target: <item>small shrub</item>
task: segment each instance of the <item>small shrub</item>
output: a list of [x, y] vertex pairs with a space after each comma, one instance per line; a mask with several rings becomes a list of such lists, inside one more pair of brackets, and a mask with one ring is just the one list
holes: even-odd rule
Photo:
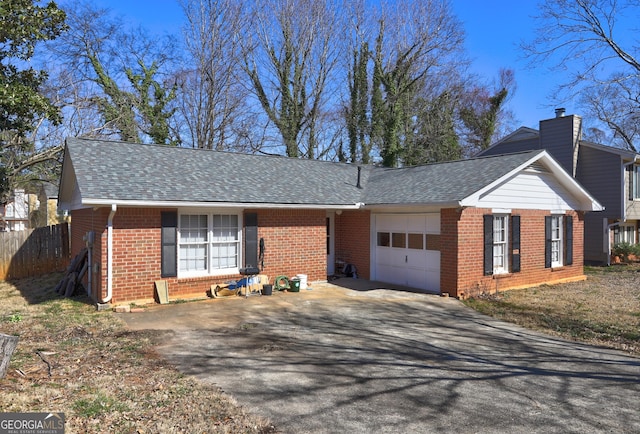
[[632, 254], [635, 256], [636, 260], [640, 259], [640, 244], [634, 244], [631, 246], [632, 250]]
[[625, 242], [615, 243], [612, 249], [612, 254], [620, 257], [623, 262], [628, 263], [630, 255], [636, 255], [638, 250], [637, 245], [633, 245], [629, 243]]

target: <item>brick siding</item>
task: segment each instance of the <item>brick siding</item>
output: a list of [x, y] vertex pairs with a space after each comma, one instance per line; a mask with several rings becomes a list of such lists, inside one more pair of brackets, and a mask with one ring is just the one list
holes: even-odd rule
[[[494, 275], [484, 276], [483, 255], [484, 244], [483, 233], [483, 214], [492, 214], [490, 209], [465, 209], [463, 210], [441, 210], [441, 225], [442, 237], [441, 291], [455, 297], [465, 298], [470, 296], [541, 284], [583, 279], [583, 238], [584, 214], [571, 211], [565, 214], [573, 216], [573, 265], [554, 268], [545, 268], [545, 216], [550, 215], [549, 211], [527, 210], [512, 210], [511, 215], [521, 215], [521, 246], [520, 251], [522, 271], [503, 275]], [[457, 242], [453, 241], [457, 232]]]
[[[155, 280], [168, 280], [170, 299], [203, 296], [212, 284], [242, 278], [240, 275], [211, 276], [184, 278], [161, 278], [160, 219], [163, 209], [151, 208], [119, 208], [114, 216], [113, 227], [113, 294], [112, 303], [121, 303], [127, 301], [152, 301], [155, 297]], [[276, 275], [293, 276], [297, 274], [306, 274], [309, 282], [326, 280], [326, 212], [322, 210], [257, 210], [258, 218], [258, 238], [264, 238], [266, 248], [263, 273], [268, 275], [272, 282]], [[96, 231], [93, 259], [95, 266], [93, 299], [99, 300], [107, 296], [107, 234], [106, 227], [109, 209], [103, 208], [97, 210], [87, 209], [72, 211], [72, 253], [76, 254], [86, 245], [82, 238], [88, 230]]]
[[346, 210], [340, 215], [335, 215], [335, 256], [336, 260], [340, 260], [355, 265], [359, 278], [370, 279], [370, 248], [371, 250], [370, 234], [371, 216], [369, 211]]

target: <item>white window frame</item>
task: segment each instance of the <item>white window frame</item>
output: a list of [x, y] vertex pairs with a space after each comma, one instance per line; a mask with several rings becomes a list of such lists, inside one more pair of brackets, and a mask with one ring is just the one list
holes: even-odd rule
[[551, 215], [551, 268], [563, 266], [564, 256], [564, 215]]
[[509, 220], [509, 214], [493, 214], [493, 274], [505, 274], [509, 272]]
[[[180, 210], [178, 217], [177, 258], [178, 278], [201, 277], [211, 276], [234, 275], [239, 273], [240, 264], [242, 264], [242, 231], [243, 225], [242, 214], [234, 210], [217, 209], [213, 210], [189, 210]], [[195, 215], [206, 216], [207, 220], [207, 231], [206, 240], [202, 241], [198, 241], [188, 242], [183, 239], [182, 228], [183, 218], [187, 216], [193, 216]], [[198, 269], [192, 270], [184, 269], [183, 246], [205, 244], [206, 246], [204, 256], [205, 265], [203, 269]], [[214, 260], [212, 254], [217, 246], [227, 243], [236, 244], [236, 262], [235, 266], [220, 268], [214, 268]], [[233, 216], [237, 217], [237, 225], [236, 232], [231, 231], [235, 239], [221, 239], [214, 237], [214, 216]]]
[[636, 244], [636, 229], [635, 225], [631, 224], [624, 224], [622, 223], [614, 228], [614, 244], [623, 242], [631, 244]]

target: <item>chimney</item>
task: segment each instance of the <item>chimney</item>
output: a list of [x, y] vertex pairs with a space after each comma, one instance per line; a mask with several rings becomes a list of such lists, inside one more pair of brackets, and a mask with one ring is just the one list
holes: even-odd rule
[[582, 138], [582, 121], [580, 116], [574, 115], [565, 115], [565, 108], [557, 108], [555, 111], [556, 117], [541, 121], [539, 131], [540, 148], [545, 149], [558, 161], [569, 174], [575, 177], [579, 145]]
[[362, 168], [363, 167], [359, 166], [357, 168], [358, 173], [357, 174], [357, 183], [356, 187], [358, 188], [362, 188], [361, 185], [361, 172]]

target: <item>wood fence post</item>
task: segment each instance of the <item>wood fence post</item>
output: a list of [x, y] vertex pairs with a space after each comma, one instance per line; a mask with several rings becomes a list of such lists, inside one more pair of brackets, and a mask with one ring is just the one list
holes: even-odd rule
[[16, 336], [5, 335], [0, 333], [0, 379], [4, 378], [7, 369], [9, 365], [10, 359], [18, 343], [19, 338]]

